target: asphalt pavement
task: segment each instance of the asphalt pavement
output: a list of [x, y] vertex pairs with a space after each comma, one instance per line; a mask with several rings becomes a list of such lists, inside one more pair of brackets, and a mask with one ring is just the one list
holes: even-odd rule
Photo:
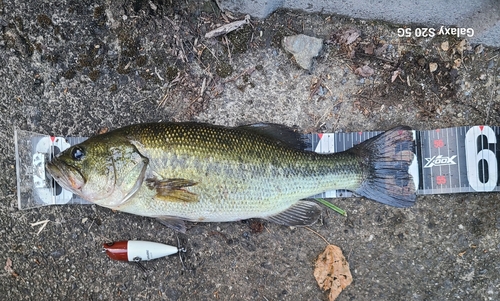
[[[349, 263], [354, 282], [342, 292], [337, 300], [498, 300], [500, 296], [500, 195], [496, 193], [467, 193], [418, 196], [415, 206], [403, 209], [390, 207], [360, 198], [339, 198], [331, 201], [348, 212], [345, 218], [325, 208], [321, 219], [309, 229], [288, 227], [256, 220], [225, 223], [189, 223], [186, 234], [177, 233], [152, 219], [113, 211], [94, 205], [49, 206], [26, 210], [18, 210], [13, 127], [42, 134], [62, 136], [87, 136], [133, 123], [156, 121], [198, 121], [230, 126], [259, 122], [272, 122], [292, 126], [302, 132], [351, 132], [388, 129], [402, 123], [419, 130], [483, 124], [499, 125], [500, 50], [447, 35], [398, 37], [398, 24], [281, 10], [262, 20], [252, 20], [237, 31], [221, 37], [206, 39], [205, 32], [245, 17], [241, 15], [221, 12], [213, 1], [57, 1], [1, 1], [0, 72], [0, 156], [0, 261], [3, 267], [0, 294], [2, 300], [326, 300], [327, 294], [320, 290], [313, 276], [314, 261], [327, 245], [321, 237], [342, 249]], [[173, 256], [141, 264], [113, 261], [102, 252], [102, 243], [129, 239], [145, 240], [183, 246], [188, 250], [183, 259]], [[308, 70], [302, 70], [281, 44], [282, 37], [301, 33], [323, 39], [323, 49]]]

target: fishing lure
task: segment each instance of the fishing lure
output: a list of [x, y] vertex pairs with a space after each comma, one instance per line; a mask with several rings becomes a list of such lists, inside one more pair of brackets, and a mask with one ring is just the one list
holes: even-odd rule
[[172, 255], [184, 250], [177, 247], [160, 243], [147, 241], [130, 240], [128, 241], [122, 241], [107, 243], [103, 244], [104, 250], [109, 257], [114, 260], [138, 262], [151, 260]]

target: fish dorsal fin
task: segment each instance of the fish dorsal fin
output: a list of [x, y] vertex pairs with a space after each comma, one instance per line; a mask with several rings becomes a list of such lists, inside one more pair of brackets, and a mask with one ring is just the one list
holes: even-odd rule
[[315, 223], [318, 219], [321, 213], [321, 207], [314, 202], [310, 201], [299, 201], [284, 211], [275, 215], [264, 218], [267, 220], [274, 222], [278, 224], [289, 226], [306, 226]]
[[302, 135], [297, 131], [287, 126], [278, 124], [268, 123], [257, 123], [237, 127], [237, 128], [252, 132], [265, 137], [275, 140], [284, 144], [290, 147], [302, 150], [306, 148], [306, 144]]
[[151, 189], [155, 189], [156, 193], [155, 198], [166, 201], [179, 202], [198, 202], [198, 195], [194, 193], [188, 191], [183, 188], [196, 185], [197, 183], [193, 181], [185, 179], [164, 179], [164, 180], [154, 177], [152, 178], [147, 178], [145, 181], [147, 186]]

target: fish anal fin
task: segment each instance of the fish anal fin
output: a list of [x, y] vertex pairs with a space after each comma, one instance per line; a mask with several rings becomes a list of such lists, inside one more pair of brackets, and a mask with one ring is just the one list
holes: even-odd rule
[[175, 217], [169, 216], [156, 216], [155, 218], [162, 224], [167, 227], [179, 232], [184, 233], [186, 232], [186, 226], [184, 220]]
[[155, 189], [156, 193], [155, 198], [166, 201], [187, 202], [198, 202], [198, 195], [187, 190], [184, 188], [196, 185], [197, 183], [193, 181], [185, 179], [168, 179], [162, 180], [155, 177], [153, 178], [149, 178], [145, 180], [147, 186], [151, 189]]
[[318, 219], [321, 213], [321, 207], [314, 202], [310, 201], [299, 201], [284, 211], [272, 216], [266, 217], [265, 219], [273, 222], [279, 224], [289, 226], [306, 226], [314, 224]]

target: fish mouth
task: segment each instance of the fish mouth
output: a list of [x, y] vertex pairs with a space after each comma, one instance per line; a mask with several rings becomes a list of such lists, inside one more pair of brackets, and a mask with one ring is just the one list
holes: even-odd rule
[[61, 187], [80, 196], [82, 187], [85, 183], [85, 179], [78, 169], [77, 169], [62, 162], [55, 157], [51, 162], [47, 162], [45, 167], [48, 172], [52, 177]]

